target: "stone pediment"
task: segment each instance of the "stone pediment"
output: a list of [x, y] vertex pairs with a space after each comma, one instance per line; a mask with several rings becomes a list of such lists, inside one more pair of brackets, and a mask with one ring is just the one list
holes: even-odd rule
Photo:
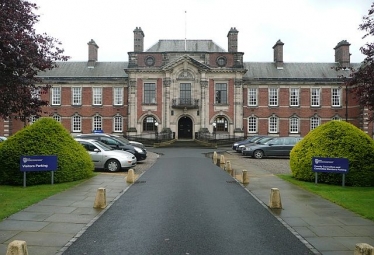
[[[208, 66], [196, 60], [188, 55], [184, 55], [179, 58], [169, 63], [162, 68], [163, 71], [169, 71], [180, 65], [182, 65], [187, 62], [190, 65], [194, 66], [198, 69], [206, 72], [212, 69]], [[184, 73], [180, 74], [183, 75], [183, 74]]]

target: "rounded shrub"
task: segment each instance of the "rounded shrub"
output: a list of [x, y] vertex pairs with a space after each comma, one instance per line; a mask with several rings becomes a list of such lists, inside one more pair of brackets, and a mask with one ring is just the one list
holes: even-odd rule
[[[301, 141], [296, 144], [290, 153], [290, 165], [293, 176], [297, 179], [307, 181], [314, 181], [315, 174], [312, 170], [312, 157], [341, 158], [347, 158], [349, 162], [349, 170], [345, 178], [346, 185], [351, 186], [374, 186], [374, 142], [371, 137], [353, 125], [344, 121], [330, 121], [309, 132]], [[334, 173], [318, 173], [318, 182], [325, 183], [338, 184], [342, 184], [342, 174]]]
[[[94, 166], [90, 156], [84, 148], [77, 142], [73, 138], [61, 124], [52, 118], [40, 118], [38, 121], [26, 127], [10, 137], [6, 141], [1, 143], [0, 150], [0, 184], [20, 185], [23, 184], [23, 172], [20, 171], [20, 156], [36, 156], [57, 155], [58, 168], [54, 173], [54, 182], [59, 183], [68, 182], [87, 178], [93, 175]], [[39, 171], [37, 172], [27, 172], [27, 185], [46, 184], [51, 184], [51, 171]]]

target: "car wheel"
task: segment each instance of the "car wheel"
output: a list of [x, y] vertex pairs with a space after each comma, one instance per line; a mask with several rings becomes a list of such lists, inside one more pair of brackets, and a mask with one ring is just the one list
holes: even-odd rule
[[106, 169], [111, 172], [114, 172], [119, 171], [121, 167], [119, 161], [115, 159], [111, 159], [107, 161], [106, 165]]
[[255, 150], [253, 154], [254, 158], [258, 159], [262, 159], [264, 155], [263, 151], [259, 150]]

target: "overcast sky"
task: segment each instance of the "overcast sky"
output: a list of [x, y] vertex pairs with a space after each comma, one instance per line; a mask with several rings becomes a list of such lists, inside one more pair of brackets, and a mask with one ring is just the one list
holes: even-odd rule
[[362, 22], [362, 17], [367, 14], [373, 0], [224, 0], [131, 0], [28, 0], [36, 3], [39, 7], [40, 21], [36, 27], [38, 33], [44, 32], [62, 42], [65, 54], [71, 57], [70, 61], [88, 61], [88, 43], [92, 38], [99, 47], [98, 57], [100, 61], [128, 61], [128, 52], [133, 52], [133, 30], [137, 27], [141, 27], [145, 35], [144, 49], [146, 50], [162, 39], [207, 39], [212, 40], [222, 48], [227, 50], [227, 35], [231, 27], [235, 27], [239, 31], [238, 38], [238, 51], [244, 52], [244, 62], [273, 62], [273, 47], [279, 38], [284, 44], [284, 62], [334, 62], [335, 58], [333, 48], [342, 40], [347, 40], [350, 44], [351, 62], [360, 62], [365, 58], [358, 49], [369, 40], [373, 42], [373, 38], [361, 39], [364, 33], [357, 28]]

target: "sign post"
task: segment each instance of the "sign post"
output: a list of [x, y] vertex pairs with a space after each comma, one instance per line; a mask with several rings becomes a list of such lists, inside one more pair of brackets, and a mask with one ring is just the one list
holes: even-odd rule
[[54, 173], [57, 169], [57, 158], [56, 154], [51, 156], [21, 156], [20, 159], [20, 171], [25, 173], [24, 174], [23, 186], [26, 187], [26, 173], [28, 172], [41, 171], [51, 171], [51, 184], [55, 183], [54, 182]]
[[313, 157], [312, 162], [312, 169], [314, 173], [315, 171], [315, 182], [317, 185], [318, 181], [318, 172], [333, 173], [341, 173], [342, 175], [342, 185], [344, 188], [345, 184], [345, 174], [348, 173], [349, 167], [349, 162], [347, 158], [331, 158]]

